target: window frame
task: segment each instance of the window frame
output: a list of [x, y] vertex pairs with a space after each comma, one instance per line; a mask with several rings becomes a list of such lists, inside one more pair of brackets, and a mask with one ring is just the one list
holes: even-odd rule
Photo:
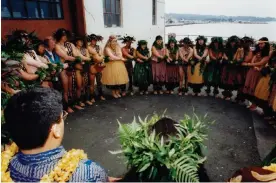
[[[40, 17], [38, 18], [32, 18], [24, 17], [20, 18], [18, 17], [14, 18], [13, 15], [13, 8], [11, 4], [11, 0], [7, 0], [7, 6], [10, 12], [11, 17], [2, 17], [1, 15], [1, 20], [63, 20], [64, 18], [63, 4], [63, 0], [59, 0], [59, 2], [56, 2], [52, 0], [51, 1], [35, 0], [23, 0], [24, 6], [25, 11], [28, 17], [27, 3], [28, 1], [31, 2], [35, 2], [37, 3], [38, 13]], [[59, 19], [58, 17], [52, 18], [41, 18], [41, 15], [40, 2], [45, 2], [49, 4], [49, 5], [58, 4], [60, 5], [60, 10], [61, 16]], [[50, 12], [52, 13], [53, 16], [53, 8], [50, 8]], [[2, 7], [2, 4], [1, 5]]]
[[157, 0], [152, 0], [152, 25], [157, 25]]
[[[103, 14], [104, 24], [104, 28], [118, 28], [123, 26], [122, 23], [123, 25], [122, 18], [122, 0], [109, 0], [110, 2], [110, 12], [107, 12], [106, 10], [107, 8], [106, 3], [107, 5], [106, 1], [108, 0], [103, 0]], [[107, 25], [105, 21], [105, 16], [107, 15], [112, 15], [112, 24], [114, 21], [114, 17], [119, 16], [120, 20], [119, 18], [119, 25], [116, 25], [116, 27], [113, 27], [114, 24], [113, 24], [110, 26]], [[112, 1], [116, 2], [114, 3], [114, 7], [115, 13], [112, 12]], [[116, 12], [117, 8], [117, 1], [119, 1], [119, 13]]]

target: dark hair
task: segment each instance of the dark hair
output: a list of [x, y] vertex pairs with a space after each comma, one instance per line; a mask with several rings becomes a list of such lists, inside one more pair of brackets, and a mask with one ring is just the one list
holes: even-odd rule
[[218, 50], [222, 52], [224, 51], [223, 41], [221, 40], [218, 39], [220, 38], [216, 39], [212, 39], [214, 40], [210, 43], [209, 48], [212, 50], [217, 49], [215, 47], [215, 43], [218, 43]]
[[4, 112], [5, 120], [12, 139], [16, 143], [20, 149], [27, 150], [42, 147], [45, 143], [49, 135], [51, 126], [56, 123], [57, 124], [63, 109], [62, 102], [62, 98], [61, 94], [57, 91], [53, 89], [47, 88], [36, 88], [26, 91], [22, 91], [18, 93], [11, 97]]
[[88, 40], [84, 38], [86, 37], [78, 36], [76, 37], [75, 37], [74, 41], [73, 41], [76, 47], [78, 41], [82, 41], [83, 42], [83, 46], [82, 47], [86, 48], [87, 46], [87, 41], [85, 40]]
[[158, 35], [157, 37], [156, 35], [156, 38], [153, 44], [154, 47], [158, 49], [162, 49], [163, 48], [163, 44], [159, 46], [158, 44], [157, 46], [157, 40], [163, 40], [162, 36]]
[[70, 31], [67, 30], [63, 28], [61, 28], [57, 30], [53, 35], [53, 37], [57, 40], [55, 41], [59, 42], [63, 36], [67, 36], [67, 39], [70, 39], [71, 35]]
[[35, 51], [37, 55], [44, 56], [40, 54], [38, 48], [39, 50], [39, 46], [42, 46], [40, 45], [45, 46], [44, 41], [41, 41], [38, 43], [37, 44], [35, 47]]
[[261, 52], [261, 57], [264, 57], [269, 56], [270, 50], [270, 44], [267, 42], [269, 41], [268, 38], [264, 37], [263, 36], [260, 40], [259, 38], [259, 41], [267, 41], [265, 44], [265, 46], [262, 50], [259, 46], [259, 44], [257, 44], [255, 49], [254, 54], [257, 54], [255, 53]]
[[177, 128], [176, 130], [175, 124], [176, 124], [178, 123], [170, 118], [164, 117], [159, 120], [153, 125], [151, 130], [155, 130], [156, 134], [158, 134], [162, 136], [167, 137], [170, 135], [175, 135], [177, 132]]

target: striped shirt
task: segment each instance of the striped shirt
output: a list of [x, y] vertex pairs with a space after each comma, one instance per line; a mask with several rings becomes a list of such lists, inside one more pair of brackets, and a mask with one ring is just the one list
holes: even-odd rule
[[[49, 175], [50, 171], [54, 169], [58, 162], [66, 152], [62, 145], [61, 147], [45, 152], [38, 154], [30, 155], [26, 155], [20, 152], [11, 160], [9, 167], [11, 177], [13, 181], [18, 182], [39, 182], [42, 177], [46, 174]], [[70, 178], [70, 182], [107, 182], [108, 178], [106, 173], [104, 169], [94, 162], [90, 160], [81, 160], [76, 170]]]

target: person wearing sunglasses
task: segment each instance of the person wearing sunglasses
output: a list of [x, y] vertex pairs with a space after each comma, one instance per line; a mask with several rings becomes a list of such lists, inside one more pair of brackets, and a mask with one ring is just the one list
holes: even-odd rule
[[[64, 162], [66, 155], [71, 155], [62, 147], [62, 142], [64, 134], [64, 122], [68, 113], [63, 110], [61, 94], [56, 90], [49, 88], [36, 88], [28, 91], [22, 91], [16, 94], [10, 99], [4, 112], [7, 127], [14, 144], [13, 145], [18, 147], [19, 151], [15, 155], [8, 163], [7, 167], [10, 172], [9, 177], [15, 182], [39, 182], [46, 175], [52, 176], [51, 171], [56, 172], [59, 168], [59, 163]], [[71, 171], [67, 172], [62, 169], [63, 174], [57, 174], [61, 177], [67, 174], [69, 182], [107, 182], [108, 178], [104, 169], [94, 162], [86, 159], [86, 155], [79, 159], [81, 160], [75, 162], [76, 168]], [[68, 161], [68, 166], [73, 166], [74, 156], [72, 156], [72, 161]], [[55, 179], [51, 182], [60, 182]], [[6, 160], [3, 158], [2, 162]]]

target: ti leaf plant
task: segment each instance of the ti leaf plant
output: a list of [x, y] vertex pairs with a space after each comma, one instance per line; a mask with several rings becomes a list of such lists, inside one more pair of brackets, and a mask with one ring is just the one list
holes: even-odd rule
[[119, 122], [119, 127], [118, 132], [122, 150], [109, 152], [113, 154], [122, 154], [126, 157], [128, 166], [135, 169], [139, 177], [147, 176], [150, 181], [155, 181], [158, 174], [162, 174], [160, 171], [160, 167], [167, 170], [166, 181], [189, 182], [199, 182], [198, 169], [200, 164], [202, 164], [206, 159], [202, 154], [200, 149], [203, 145], [203, 142], [207, 137], [204, 132], [206, 128], [205, 124], [206, 120], [206, 116], [201, 120], [195, 113], [191, 118], [189, 115], [185, 115], [183, 119], [175, 126], [178, 132], [177, 135], [171, 136], [165, 139], [164, 137], [158, 134], [153, 130], [151, 128], [158, 120], [164, 117], [164, 114], [160, 116], [156, 114], [149, 118], [147, 117], [143, 120], [139, 117], [138, 123], [135, 117], [131, 124], [123, 124]]

